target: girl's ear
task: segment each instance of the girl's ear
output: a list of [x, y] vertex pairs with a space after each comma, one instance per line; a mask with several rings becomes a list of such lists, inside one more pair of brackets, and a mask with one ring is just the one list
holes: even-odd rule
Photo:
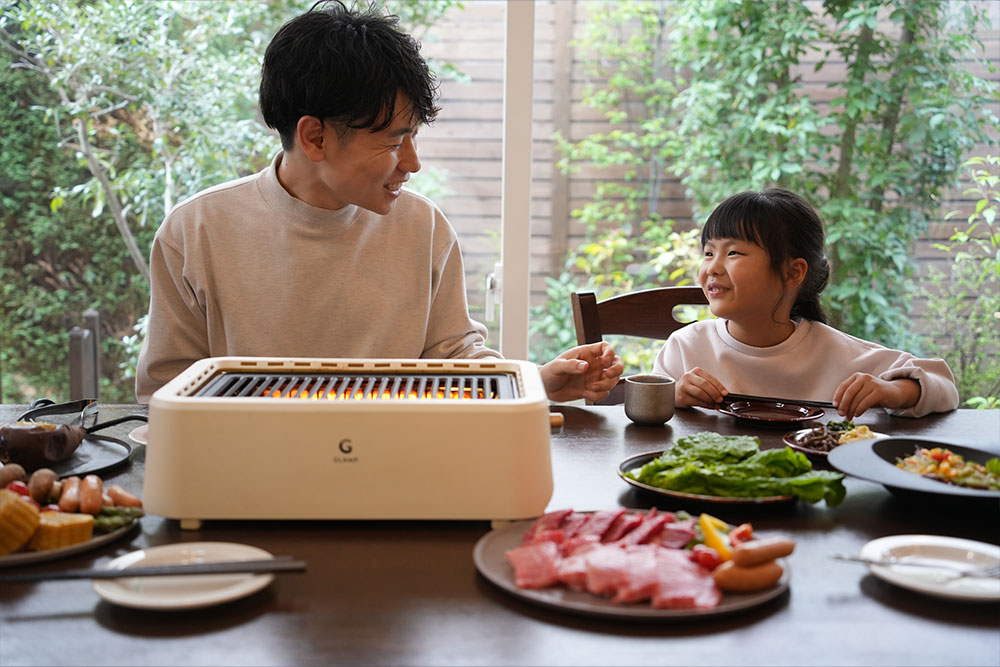
[[808, 264], [804, 258], [795, 258], [788, 262], [785, 273], [785, 281], [786, 287], [793, 288], [798, 287], [804, 280], [807, 274], [808, 268]]
[[296, 127], [296, 143], [300, 146], [307, 157], [314, 162], [324, 160], [324, 143], [325, 135], [323, 122], [315, 116], [301, 116], [298, 121]]

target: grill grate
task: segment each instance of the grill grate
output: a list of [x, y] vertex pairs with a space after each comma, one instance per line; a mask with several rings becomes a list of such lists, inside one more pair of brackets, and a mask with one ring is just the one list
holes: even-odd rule
[[450, 374], [446, 375], [416, 374], [299, 374], [222, 372], [211, 379], [194, 394], [198, 397], [247, 397], [293, 399], [340, 400], [406, 400], [435, 399], [472, 400], [509, 399], [516, 397], [513, 381], [509, 374]]

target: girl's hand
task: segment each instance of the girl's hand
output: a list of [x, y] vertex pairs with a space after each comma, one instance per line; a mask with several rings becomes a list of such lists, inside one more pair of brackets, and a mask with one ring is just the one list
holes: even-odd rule
[[858, 372], [850, 376], [839, 385], [833, 397], [833, 404], [837, 407], [838, 413], [849, 421], [872, 407], [884, 407], [890, 409], [898, 409], [910, 407], [919, 400], [921, 392], [919, 383], [906, 377], [893, 380], [884, 380], [870, 374]]
[[721, 403], [728, 391], [722, 383], [709, 373], [696, 367], [686, 373], [679, 379], [675, 388], [675, 407], [691, 407], [696, 406], [710, 408], [715, 408]]

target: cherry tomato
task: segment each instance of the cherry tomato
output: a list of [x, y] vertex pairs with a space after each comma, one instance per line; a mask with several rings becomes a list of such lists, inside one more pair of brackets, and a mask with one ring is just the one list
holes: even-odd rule
[[21, 481], [11, 481], [6, 487], [7, 490], [18, 494], [24, 496], [30, 496], [27, 484]]
[[62, 511], [58, 504], [48, 504], [41, 508], [41, 512], [60, 512]]
[[735, 547], [752, 539], [752, 525], [749, 523], [744, 523], [730, 531], [729, 536], [729, 540], [732, 547]]
[[691, 550], [690, 559], [694, 562], [710, 571], [712, 571], [721, 564], [722, 560], [719, 554], [714, 548], [701, 544], [696, 544]]

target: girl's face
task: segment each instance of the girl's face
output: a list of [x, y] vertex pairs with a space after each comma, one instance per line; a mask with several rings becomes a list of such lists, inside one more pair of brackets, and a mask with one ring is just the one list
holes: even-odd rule
[[[763, 248], [753, 242], [730, 238], [709, 239], [703, 247], [703, 257], [699, 272], [699, 283], [709, 301], [710, 309], [715, 316], [726, 319], [741, 329], [751, 331], [773, 328], [775, 322], [788, 323], [791, 306], [794, 299], [794, 290], [782, 297], [786, 290], [781, 277], [775, 274], [771, 268], [769, 255]], [[731, 327], [730, 332], [736, 335]]]

